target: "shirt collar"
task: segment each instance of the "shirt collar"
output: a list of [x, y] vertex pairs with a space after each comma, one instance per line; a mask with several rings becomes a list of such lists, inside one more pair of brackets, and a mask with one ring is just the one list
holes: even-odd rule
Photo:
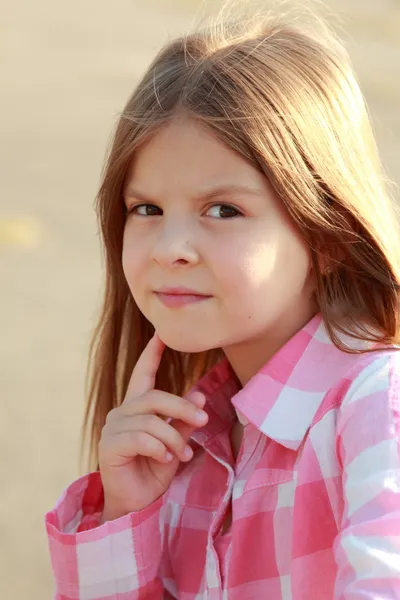
[[[196, 387], [206, 395], [207, 401], [204, 409], [209, 414], [209, 420], [206, 426], [194, 432], [192, 438], [203, 445], [238, 417], [244, 424], [250, 423], [261, 432], [287, 448], [298, 450], [324, 398], [332, 387], [342, 379], [357, 358], [357, 354], [350, 354], [340, 350], [331, 341], [321, 316], [317, 314], [278, 351], [273, 357], [242, 389], [227, 360], [223, 360], [204, 377], [200, 381]], [[365, 346], [365, 342], [357, 342], [350, 338], [339, 334], [343, 342], [353, 349], [360, 349]]]

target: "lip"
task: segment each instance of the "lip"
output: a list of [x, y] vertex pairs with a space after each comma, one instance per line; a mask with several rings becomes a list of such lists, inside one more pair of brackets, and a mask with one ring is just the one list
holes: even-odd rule
[[155, 293], [159, 300], [165, 305], [169, 307], [179, 307], [204, 301], [213, 297], [210, 295], [203, 294], [191, 289], [182, 287], [164, 287], [155, 291]]

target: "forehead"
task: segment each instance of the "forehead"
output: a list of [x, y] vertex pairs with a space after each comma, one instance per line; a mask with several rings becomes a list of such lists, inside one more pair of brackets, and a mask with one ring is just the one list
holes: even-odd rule
[[173, 121], [159, 130], [137, 150], [131, 164], [125, 184], [125, 195], [130, 188], [145, 188], [149, 194], [157, 194], [165, 189], [186, 189], [200, 193], [203, 189], [215, 186], [248, 186], [264, 192], [270, 190], [265, 176], [247, 160], [229, 147], [211, 131], [191, 119]]

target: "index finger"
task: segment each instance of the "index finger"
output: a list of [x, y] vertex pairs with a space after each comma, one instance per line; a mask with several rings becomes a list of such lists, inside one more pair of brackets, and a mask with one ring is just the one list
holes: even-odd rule
[[161, 340], [156, 332], [148, 343], [146, 347], [143, 351], [133, 370], [127, 389], [126, 398], [131, 397], [129, 398], [142, 395], [151, 390], [154, 389], [156, 374], [165, 348], [165, 344]]

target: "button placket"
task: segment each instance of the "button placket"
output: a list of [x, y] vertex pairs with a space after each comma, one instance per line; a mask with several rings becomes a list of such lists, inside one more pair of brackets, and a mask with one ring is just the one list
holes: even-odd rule
[[232, 467], [218, 456], [208, 450], [213, 457], [228, 471], [226, 491], [223, 497], [220, 505], [217, 510], [209, 531], [208, 548], [206, 564], [207, 578], [212, 572], [218, 577], [221, 588], [222, 588], [222, 571], [223, 565], [220, 564], [219, 557], [215, 547], [215, 539], [218, 534], [223, 523], [224, 516], [232, 495], [234, 483], [234, 471]]

